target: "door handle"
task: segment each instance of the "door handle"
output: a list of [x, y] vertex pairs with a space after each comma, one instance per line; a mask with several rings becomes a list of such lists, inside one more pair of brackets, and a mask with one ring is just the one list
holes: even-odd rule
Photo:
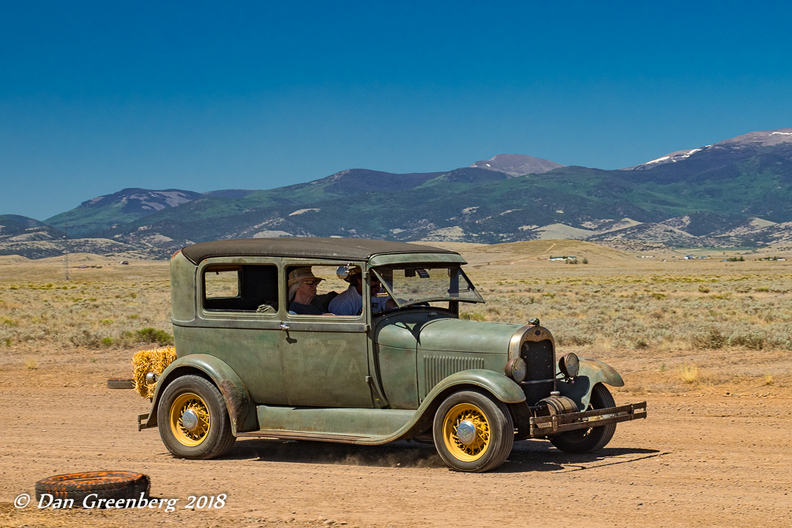
[[281, 322], [279, 326], [280, 329], [286, 331], [290, 330], [289, 329], [289, 327], [287, 323], [283, 322]]

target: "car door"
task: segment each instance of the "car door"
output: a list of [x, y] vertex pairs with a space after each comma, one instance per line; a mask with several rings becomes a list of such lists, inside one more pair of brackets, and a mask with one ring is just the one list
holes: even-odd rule
[[[369, 340], [366, 321], [366, 313], [350, 316], [322, 315], [298, 315], [282, 309], [280, 349], [283, 373], [288, 403], [293, 406], [370, 408], [374, 405], [369, 381]], [[300, 267], [310, 266], [315, 276], [326, 280], [322, 282], [324, 293], [342, 293], [349, 285], [335, 277], [335, 270], [341, 262], [324, 260], [284, 259], [284, 274], [287, 278], [291, 270]], [[285, 296], [280, 300], [284, 307], [288, 307], [289, 299]], [[282, 291], [287, 291], [287, 284], [283, 284]]]
[[279, 303], [279, 289], [282, 273], [278, 265], [278, 259], [257, 257], [235, 258], [209, 258], [202, 262], [197, 271], [199, 293], [196, 300], [198, 325], [180, 339], [180, 347], [183, 354], [208, 354], [220, 358], [239, 375], [254, 401], [259, 404], [276, 405], [288, 404], [286, 386], [282, 370], [280, 316], [285, 310]]

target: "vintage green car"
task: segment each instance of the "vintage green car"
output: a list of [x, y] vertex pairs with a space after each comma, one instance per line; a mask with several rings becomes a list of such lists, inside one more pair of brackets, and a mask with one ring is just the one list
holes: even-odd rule
[[[251, 436], [375, 445], [406, 439], [433, 441], [441, 458], [454, 470], [480, 472], [497, 468], [508, 458], [515, 440], [546, 437], [563, 452], [584, 453], [602, 449], [613, 436], [617, 422], [646, 417], [646, 402], [617, 406], [605, 385], [623, 386], [621, 376], [605, 363], [568, 354], [556, 360], [554, 337], [534, 319], [522, 326], [459, 319], [459, 303], [485, 302], [461, 268], [467, 262], [455, 251], [414, 244], [374, 240], [330, 238], [263, 238], [198, 243], [179, 250], [171, 259], [172, 317], [177, 358], [158, 376], [151, 372], [149, 380], [156, 383], [151, 413], [138, 415], [138, 429], [158, 427], [164, 444], [174, 456], [201, 459], [218, 457], [229, 450], [237, 438]], [[358, 274], [360, 312], [343, 315], [329, 313], [335, 291], [320, 294], [315, 290], [321, 279], [329, 279], [325, 286], [353, 289], [354, 275]], [[295, 310], [295, 286], [315, 293], [311, 302], [318, 313], [306, 314]]]

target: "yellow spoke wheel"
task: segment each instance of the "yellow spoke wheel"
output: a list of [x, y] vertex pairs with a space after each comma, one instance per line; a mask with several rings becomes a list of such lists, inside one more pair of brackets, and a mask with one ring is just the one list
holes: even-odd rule
[[192, 374], [184, 374], [173, 379], [162, 391], [162, 395], [158, 403], [157, 414], [158, 428], [164, 444], [174, 456], [193, 459], [211, 459], [222, 455], [231, 449], [236, 439], [232, 431], [229, 415], [224, 398], [216, 386], [208, 379]]
[[[475, 461], [482, 456], [490, 446], [490, 426], [486, 416], [481, 409], [470, 403], [462, 403], [454, 406], [446, 413], [443, 424], [443, 439], [446, 447], [451, 454], [460, 460], [467, 462]], [[463, 422], [467, 422], [475, 427], [475, 433], [472, 440], [463, 441], [458, 434], [458, 429]]]
[[182, 444], [186, 446], [196, 446], [205, 440], [210, 429], [210, 414], [205, 401], [198, 395], [190, 392], [186, 392], [179, 395], [170, 406], [170, 416], [169, 423], [174, 437]]
[[505, 404], [488, 394], [472, 390], [463, 390], [449, 395], [440, 404], [435, 414], [432, 429], [434, 443], [439, 455], [450, 468], [458, 471], [475, 472], [489, 471], [498, 467], [506, 460], [511, 451], [514, 439], [514, 427], [510, 411]]

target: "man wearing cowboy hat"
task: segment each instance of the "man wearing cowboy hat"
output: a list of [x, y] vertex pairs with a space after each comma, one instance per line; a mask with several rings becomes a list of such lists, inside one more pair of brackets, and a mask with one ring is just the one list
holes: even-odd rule
[[[336, 315], [358, 315], [362, 313], [362, 276], [360, 268], [355, 266], [344, 280], [351, 284], [349, 287], [331, 301], [328, 308], [330, 312]], [[376, 295], [380, 288], [380, 283], [378, 278], [372, 274], [370, 279], [372, 296], [371, 299], [372, 313], [376, 313], [388, 309], [397, 307], [395, 302], [388, 297], [380, 297]]]
[[314, 302], [317, 295], [317, 285], [324, 279], [314, 276], [311, 267], [300, 267], [291, 271], [288, 276], [289, 298], [289, 311], [296, 314], [307, 315], [322, 315], [326, 312], [323, 307]]

